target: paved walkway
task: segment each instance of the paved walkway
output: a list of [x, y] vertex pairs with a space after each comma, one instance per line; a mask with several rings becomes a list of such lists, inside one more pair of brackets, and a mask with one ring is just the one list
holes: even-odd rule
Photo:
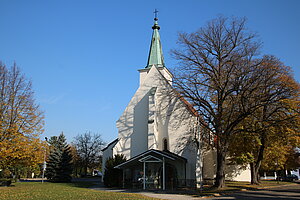
[[135, 193], [150, 197], [161, 199], [176, 200], [194, 200], [205, 199], [209, 200], [226, 199], [243, 199], [248, 200], [265, 199], [272, 200], [283, 199], [287, 200], [291, 199], [300, 199], [300, 184], [294, 184], [290, 185], [275, 186], [267, 188], [252, 191], [238, 191], [219, 197], [217, 193], [215, 197], [208, 197], [204, 196], [202, 197], [190, 195], [177, 194], [173, 194], [171, 190], [169, 194], [168, 192], [156, 191], [129, 190], [123, 189], [113, 189], [104, 187], [99, 185], [92, 188], [91, 189], [113, 192]]
[[162, 194], [163, 193], [158, 194], [149, 192], [140, 192], [142, 193], [138, 193], [143, 195], [145, 196], [157, 198], [161, 199], [174, 200], [190, 200], [203, 199], [203, 197], [194, 197], [186, 195], [172, 194], [164, 194], [166, 193]]
[[161, 191], [151, 191], [133, 190], [119, 189], [115, 189], [107, 188], [99, 186], [94, 186], [96, 187], [90, 188], [96, 190], [101, 190], [111, 192], [116, 192], [133, 193], [140, 194], [146, 196], [160, 199], [175, 200], [197, 200], [205, 198], [203, 197], [194, 197], [189, 195], [177, 194], [172, 194], [172, 192], [168, 193], [164, 193]]

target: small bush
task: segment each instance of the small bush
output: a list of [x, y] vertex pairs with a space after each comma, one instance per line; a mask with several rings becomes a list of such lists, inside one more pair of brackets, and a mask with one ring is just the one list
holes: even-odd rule
[[0, 186], [10, 186], [12, 182], [10, 179], [0, 179]]
[[4, 170], [0, 171], [0, 179], [3, 178], [9, 178], [11, 175], [11, 171], [7, 169], [2, 169]]
[[126, 157], [122, 154], [118, 155], [117, 153], [114, 158], [110, 158], [106, 160], [105, 166], [104, 181], [104, 185], [108, 187], [118, 187], [122, 186], [122, 174], [123, 174], [121, 169], [119, 169], [113, 168], [116, 166], [126, 161]]

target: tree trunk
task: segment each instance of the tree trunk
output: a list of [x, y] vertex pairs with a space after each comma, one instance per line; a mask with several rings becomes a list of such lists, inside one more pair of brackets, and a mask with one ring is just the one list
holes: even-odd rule
[[251, 177], [251, 184], [255, 185], [259, 185], [259, 176], [258, 171], [259, 173], [259, 168], [257, 168], [255, 163], [253, 162], [254, 163], [250, 163]]
[[261, 140], [262, 145], [260, 146], [256, 162], [250, 163], [251, 173], [251, 184], [259, 185], [258, 184], [260, 183], [259, 176], [259, 171], [263, 157], [265, 146], [265, 142], [264, 133], [263, 136]]
[[85, 165], [84, 170], [85, 176], [87, 176], [88, 172], [88, 167], [89, 166]]
[[219, 189], [224, 187], [225, 185], [225, 164], [226, 152], [227, 151], [222, 148], [221, 149], [217, 149], [217, 166], [216, 177], [216, 181], [214, 186]]

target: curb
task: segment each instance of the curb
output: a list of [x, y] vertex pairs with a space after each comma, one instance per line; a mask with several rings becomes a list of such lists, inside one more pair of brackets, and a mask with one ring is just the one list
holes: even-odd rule
[[279, 187], [285, 187], [289, 186], [298, 185], [297, 183], [292, 183], [294, 184], [287, 184], [281, 185], [267, 186], [259, 188], [257, 188], [258, 190], [267, 189]]

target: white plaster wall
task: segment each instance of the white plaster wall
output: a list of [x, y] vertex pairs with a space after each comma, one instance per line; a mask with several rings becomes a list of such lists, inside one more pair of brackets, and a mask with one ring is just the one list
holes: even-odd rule
[[[148, 149], [147, 136], [148, 138], [148, 117], [149, 109], [148, 104], [149, 98], [148, 100], [150, 90], [154, 87], [158, 87], [160, 83], [161, 76], [156, 67], [152, 67], [146, 75], [142, 70], [143, 75], [141, 76], [143, 80], [139, 80], [143, 83], [138, 89], [130, 101], [128, 105], [122, 115], [117, 122], [117, 126], [119, 134], [119, 141], [114, 149], [114, 154], [124, 154], [128, 160], [133, 156], [143, 152]], [[132, 148], [131, 144], [137, 143]]]
[[148, 127], [148, 97], [147, 92], [144, 88], [140, 88], [137, 92], [125, 110], [123, 114], [117, 122], [117, 126], [119, 133], [119, 141], [114, 149], [114, 154], [124, 154], [126, 157], [128, 159], [146, 150], [148, 145], [147, 141]]
[[185, 139], [191, 137], [191, 128], [195, 123], [196, 117], [192, 115], [190, 111], [189, 111], [184, 103], [179, 99], [178, 94], [175, 94], [173, 89], [168, 83], [167, 85], [165, 79], [157, 90], [155, 94], [155, 120], [157, 132], [156, 132], [158, 140], [158, 149], [163, 151], [163, 144], [162, 142], [164, 138], [168, 138], [169, 151], [176, 153], [180, 153], [180, 149], [178, 149], [178, 142], [179, 140], [185, 144]]
[[206, 180], [213, 180], [215, 178], [216, 166], [216, 155], [215, 151], [211, 149], [206, 149], [208, 150], [203, 151], [203, 179]]
[[[248, 183], [251, 179], [250, 167], [246, 165], [246, 167], [241, 165], [231, 164], [227, 161], [226, 162], [225, 168], [226, 180], [237, 181], [248, 181]], [[203, 159], [204, 157], [203, 166], [203, 178], [206, 179], [214, 179], [215, 177], [217, 161], [216, 154], [216, 150], [210, 149], [208, 150], [203, 152]]]
[[171, 86], [172, 84], [172, 80], [173, 76], [165, 67], [163, 68], [159, 68], [159, 70], [161, 73], [169, 83]]
[[184, 149], [181, 154], [181, 156], [186, 158], [187, 159], [186, 168], [186, 178], [189, 179], [196, 179], [197, 173], [196, 175], [197, 159], [197, 151], [196, 147], [193, 143], [189, 143]]
[[131, 153], [130, 157], [133, 157], [143, 152], [148, 150], [148, 122], [149, 106], [148, 108], [149, 102], [149, 95], [147, 92], [146, 95], [138, 102], [134, 108], [134, 114], [133, 112], [134, 117], [133, 122], [133, 131], [131, 137], [131, 145], [130, 143], [131, 149]]
[[155, 110], [155, 96], [156, 88], [152, 88], [152, 91], [150, 92], [149, 99], [149, 107], [148, 124], [148, 149], [157, 149], [157, 137], [155, 134], [157, 131], [155, 127], [156, 123], [155, 122], [155, 115], [156, 111]]
[[157, 141], [159, 150], [163, 150], [163, 140], [166, 138], [168, 141], [168, 147], [169, 151], [184, 157], [188, 160], [186, 167], [186, 179], [196, 179], [196, 167], [200, 166], [201, 159], [197, 159], [197, 149], [195, 145], [192, 140], [194, 136], [193, 127], [195, 126], [196, 118], [187, 108], [187, 107], [179, 98], [178, 94], [175, 94], [172, 88], [169, 84], [162, 84], [157, 90], [155, 96], [156, 114], [155, 119], [157, 130]]
[[200, 147], [197, 152], [196, 168], [195, 172], [196, 178], [196, 186], [197, 188], [201, 188], [203, 185], [203, 158], [202, 149], [199, 149], [202, 147]]
[[168, 129], [169, 121], [170, 117], [167, 112], [172, 106], [170, 102], [169, 96], [167, 95], [168, 91], [166, 91], [166, 87], [162, 84], [157, 90], [155, 96], [155, 116], [154, 118], [155, 122], [156, 130], [155, 134], [157, 139], [157, 146], [159, 150], [163, 150], [163, 140], [167, 138], [168, 144], [169, 147], [169, 136]]
[[292, 171], [291, 170], [291, 174], [293, 174], [297, 176], [299, 180], [300, 178], [300, 168], [299, 168], [297, 169], [296, 169]]
[[237, 181], [245, 181], [250, 182], [251, 180], [251, 174], [250, 167], [249, 165], [245, 167], [246, 166], [238, 165], [226, 165], [225, 173], [226, 175], [226, 180]]
[[186, 179], [196, 179], [200, 171], [195, 169], [200, 166], [201, 159], [199, 159], [198, 152], [196, 145], [193, 141], [195, 136], [193, 130], [196, 123], [196, 117], [188, 110], [186, 106], [179, 98], [175, 96], [175, 100], [172, 101], [172, 109], [169, 109], [168, 113], [169, 119], [167, 126], [169, 135], [169, 141], [170, 151], [186, 158], [187, 159], [186, 170]]
[[105, 169], [105, 165], [106, 161], [108, 158], [113, 156], [113, 153], [112, 148], [110, 149], [105, 149], [107, 150], [103, 151], [102, 160], [102, 173], [104, 176]]
[[140, 85], [141, 87], [143, 83], [146, 78], [147, 74], [148, 74], [149, 70], [144, 69], [139, 71], [140, 73]]
[[[130, 159], [130, 155], [131, 151], [130, 150], [131, 138], [133, 126], [133, 115], [122, 115], [116, 124], [119, 132], [118, 137], [119, 141], [118, 142], [113, 149], [113, 155], [120, 154], [124, 154], [124, 156], [128, 159]], [[124, 113], [128, 110], [133, 110], [133, 108], [127, 107]]]

